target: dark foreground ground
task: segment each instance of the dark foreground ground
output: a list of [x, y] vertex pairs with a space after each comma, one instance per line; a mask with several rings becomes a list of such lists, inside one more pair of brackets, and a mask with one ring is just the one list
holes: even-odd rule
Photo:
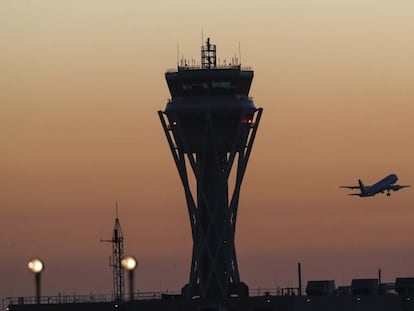
[[204, 311], [229, 311], [233, 310], [242, 311], [324, 311], [371, 311], [414, 311], [414, 296], [389, 295], [355, 295], [333, 296], [275, 296], [267, 295], [255, 297], [241, 298], [234, 298], [223, 301], [184, 300], [177, 297], [172, 297], [165, 299], [154, 299], [138, 300], [119, 304], [112, 302], [65, 303], [43, 304], [9, 304], [4, 306], [5, 310], [10, 311], [102, 311], [176, 311], [185, 311], [189, 310]]

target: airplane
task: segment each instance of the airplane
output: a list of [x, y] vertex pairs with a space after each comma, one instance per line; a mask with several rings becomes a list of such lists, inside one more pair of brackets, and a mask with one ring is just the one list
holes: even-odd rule
[[384, 193], [384, 191], [387, 191], [387, 196], [391, 195], [390, 191], [397, 191], [406, 187], [410, 187], [410, 185], [399, 185], [395, 184], [399, 177], [395, 174], [391, 174], [376, 183], [370, 186], [364, 185], [361, 179], [358, 180], [359, 186], [340, 186], [340, 188], [355, 189], [359, 189], [361, 193], [355, 193], [347, 194], [354, 196], [365, 197], [374, 196], [379, 193]]

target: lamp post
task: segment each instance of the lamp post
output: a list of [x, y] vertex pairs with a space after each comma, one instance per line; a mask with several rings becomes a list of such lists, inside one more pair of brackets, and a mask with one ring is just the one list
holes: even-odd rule
[[129, 287], [129, 301], [133, 301], [134, 299], [134, 272], [137, 266], [137, 260], [132, 256], [127, 256], [121, 260], [121, 264], [124, 269], [128, 271]]
[[44, 264], [41, 260], [37, 258], [34, 258], [28, 262], [28, 267], [31, 272], [35, 275], [35, 281], [36, 299], [36, 303], [40, 305], [41, 287], [41, 272], [42, 272], [44, 268]]

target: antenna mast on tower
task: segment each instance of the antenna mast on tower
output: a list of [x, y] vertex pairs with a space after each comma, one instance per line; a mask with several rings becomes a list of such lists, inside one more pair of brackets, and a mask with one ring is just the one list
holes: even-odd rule
[[112, 243], [112, 257], [110, 257], [110, 261], [109, 265], [113, 268], [113, 288], [115, 301], [122, 301], [124, 297], [125, 288], [125, 284], [124, 271], [121, 262], [124, 257], [124, 249], [123, 242], [124, 240], [122, 231], [118, 216], [118, 205], [116, 201], [116, 216], [112, 238], [111, 240], [101, 240], [101, 242], [108, 242]]

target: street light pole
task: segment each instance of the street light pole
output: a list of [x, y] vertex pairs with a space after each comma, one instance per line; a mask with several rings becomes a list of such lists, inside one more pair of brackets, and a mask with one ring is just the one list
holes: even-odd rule
[[129, 285], [129, 301], [133, 301], [134, 299], [134, 272], [137, 266], [137, 260], [132, 256], [128, 256], [124, 258], [123, 258], [121, 262], [121, 266], [122, 265], [124, 269], [128, 271]]
[[41, 272], [42, 272], [44, 268], [44, 264], [43, 263], [40, 259], [36, 258], [33, 259], [28, 262], [28, 267], [31, 272], [35, 275], [35, 285], [36, 303], [40, 305], [41, 289]]

